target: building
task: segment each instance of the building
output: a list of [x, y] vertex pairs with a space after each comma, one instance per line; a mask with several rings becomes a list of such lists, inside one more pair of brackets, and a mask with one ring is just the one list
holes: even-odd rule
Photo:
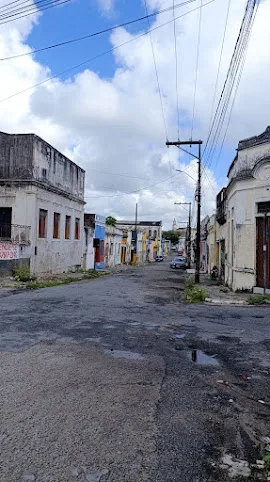
[[105, 226], [106, 222], [105, 217], [97, 214], [91, 214], [85, 213], [84, 218], [84, 229], [85, 233], [84, 244], [84, 269], [103, 269], [106, 267], [105, 254]]
[[123, 220], [116, 221], [116, 226], [123, 231], [123, 236], [121, 246], [121, 263], [132, 263], [136, 236], [136, 230], [137, 232], [137, 259], [140, 264], [148, 260], [153, 262], [157, 256], [162, 254], [161, 237], [162, 239], [162, 221], [138, 221], [135, 228], [135, 221]]
[[0, 139], [0, 271], [9, 272], [16, 266], [26, 265], [35, 274], [60, 273], [78, 269], [82, 266], [83, 244], [83, 217], [85, 172], [69, 159], [35, 134], [8, 134], [1, 132]]
[[113, 267], [121, 264], [121, 247], [123, 234], [122, 230], [110, 225], [106, 225], [105, 232], [105, 258], [107, 267]]
[[270, 239], [269, 235], [270, 229], [270, 125], [261, 135], [242, 140], [238, 144], [237, 153], [229, 169], [228, 175], [229, 181], [226, 193], [227, 200], [226, 219], [226, 253], [225, 280], [233, 290], [249, 290], [262, 291], [264, 287], [270, 290]]

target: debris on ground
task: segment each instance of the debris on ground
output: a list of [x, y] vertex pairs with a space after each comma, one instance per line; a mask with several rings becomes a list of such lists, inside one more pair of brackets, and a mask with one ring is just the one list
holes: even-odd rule
[[225, 454], [222, 458], [222, 463], [220, 466], [221, 469], [229, 471], [228, 472], [229, 477], [233, 478], [240, 477], [249, 477], [251, 474], [251, 470], [247, 461], [239, 459], [234, 458], [231, 454]]

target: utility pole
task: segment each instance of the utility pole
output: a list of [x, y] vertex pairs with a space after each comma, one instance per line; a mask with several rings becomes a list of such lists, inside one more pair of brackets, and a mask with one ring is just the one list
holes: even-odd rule
[[191, 209], [192, 203], [190, 202], [180, 202], [178, 203], [176, 202], [173, 204], [178, 205], [188, 205], [189, 207], [189, 213], [187, 229], [187, 237], [186, 235], [187, 241], [187, 265], [189, 269], [191, 265]]
[[[196, 197], [197, 207], [197, 222], [196, 243], [196, 263], [195, 280], [195, 284], [200, 282], [200, 237], [201, 209], [201, 146], [203, 142], [201, 139], [197, 141], [186, 141], [166, 142], [166, 146], [175, 146], [184, 152], [190, 155], [198, 160], [198, 176]], [[198, 156], [195, 155], [181, 146], [185, 146], [189, 145], [190, 147], [193, 145], [198, 145]]]
[[136, 266], [137, 262], [137, 233], [138, 215], [138, 203], [136, 203], [135, 214], [135, 230], [134, 235], [133, 258], [133, 265]]

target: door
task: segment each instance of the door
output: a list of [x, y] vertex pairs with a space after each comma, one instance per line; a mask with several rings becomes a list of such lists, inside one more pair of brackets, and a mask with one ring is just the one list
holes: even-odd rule
[[256, 263], [257, 285], [259, 287], [264, 287], [264, 245], [265, 229], [266, 231], [266, 288], [269, 289], [270, 287], [270, 242], [269, 238], [268, 233], [270, 233], [270, 217], [260, 217], [256, 219]]
[[0, 238], [6, 239], [10, 239], [11, 237], [11, 224], [12, 212], [12, 208], [1, 208], [0, 206]]

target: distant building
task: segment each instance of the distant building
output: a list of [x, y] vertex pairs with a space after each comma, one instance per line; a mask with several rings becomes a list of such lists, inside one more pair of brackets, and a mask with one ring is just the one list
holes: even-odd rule
[[9, 273], [15, 266], [28, 265], [34, 274], [60, 273], [80, 268], [82, 264], [83, 244], [83, 217], [85, 172], [73, 162], [35, 134], [12, 134], [0, 133], [0, 271]]
[[[138, 221], [137, 226], [137, 258], [138, 262], [145, 262], [146, 260], [153, 261], [155, 260], [156, 256], [162, 254], [162, 247], [161, 243], [162, 233], [162, 221]], [[135, 240], [135, 221], [125, 220], [120, 220], [115, 224], [119, 228], [123, 230], [123, 237], [121, 247], [121, 262], [129, 263], [133, 261], [133, 257]], [[131, 236], [128, 234], [131, 233]]]
[[85, 213], [84, 218], [85, 241], [84, 252], [84, 265], [85, 269], [102, 269], [106, 267], [105, 254], [105, 217], [97, 214], [89, 214]]

